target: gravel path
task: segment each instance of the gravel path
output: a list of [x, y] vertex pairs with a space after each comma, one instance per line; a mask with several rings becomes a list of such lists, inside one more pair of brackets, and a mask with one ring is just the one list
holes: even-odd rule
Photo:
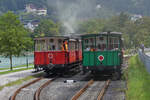
[[34, 95], [37, 89], [43, 84], [49, 80], [51, 79], [43, 79], [39, 81], [34, 84], [33, 84], [26, 88], [23, 88], [19, 94], [17, 95], [16, 100], [34, 100]]
[[[88, 81], [82, 80], [88, 75], [83, 75], [77, 74], [79, 75], [76, 75], [70, 78], [60, 78], [50, 84], [50, 85], [43, 89], [40, 95], [40, 100], [70, 100], [76, 92], [80, 90]], [[75, 80], [78, 82], [72, 83], [64, 83], [65, 80]]]
[[[7, 83], [21, 79], [31, 75], [37, 74], [38, 73], [33, 73], [31, 72], [35, 70], [34, 69], [23, 71], [11, 73], [10, 74], [0, 75], [0, 80], [1, 78], [0, 82], [0, 86], [7, 84]], [[0, 100], [9, 100], [9, 97], [15, 92], [13, 91], [17, 91], [15, 90], [20, 87], [24, 84], [29, 83], [27, 82], [33, 81], [31, 80], [33, 79], [29, 80], [25, 82], [23, 82], [23, 84], [11, 86], [12, 87], [7, 87], [3, 88], [0, 92]]]
[[28, 70], [16, 72], [8, 74], [2, 75], [0, 75], [0, 80], [1, 78], [0, 82], [0, 86], [4, 85], [10, 82], [18, 80], [26, 77], [32, 75], [37, 74], [35, 73], [31, 73], [35, 70], [33, 69], [29, 70]]
[[148, 52], [144, 54], [148, 55], [146, 56], [150, 56], [150, 52]]
[[99, 94], [99, 93], [103, 87], [105, 83], [106, 82], [101, 82], [103, 81], [99, 82], [97, 81], [93, 83], [84, 93], [80, 96], [78, 100], [97, 100], [97, 98]]
[[125, 95], [126, 85], [125, 81], [111, 81], [111, 82], [104, 96], [103, 100], [125, 100]]

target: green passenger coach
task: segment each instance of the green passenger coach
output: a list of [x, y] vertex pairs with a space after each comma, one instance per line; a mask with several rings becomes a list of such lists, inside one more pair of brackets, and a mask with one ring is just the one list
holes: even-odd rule
[[122, 39], [121, 37], [122, 33], [118, 32], [101, 32], [103, 33], [95, 34], [85, 34], [81, 36], [82, 38], [82, 48], [83, 54], [82, 52], [83, 60], [83, 71], [85, 71], [89, 70], [93, 73], [102, 71], [109, 70], [117, 72], [120, 72], [122, 61], [123, 54], [122, 51]]

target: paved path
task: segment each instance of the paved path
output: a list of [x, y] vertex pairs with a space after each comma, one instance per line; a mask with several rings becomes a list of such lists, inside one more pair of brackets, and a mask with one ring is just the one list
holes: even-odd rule
[[[26, 67], [19, 67], [17, 68], [13, 68], [13, 70], [21, 69], [24, 68], [28, 68]], [[0, 70], [0, 72], [10, 71], [10, 69], [5, 69], [7, 70]], [[27, 67], [29, 68], [34, 67], [32, 66], [34, 65]]]
[[7, 74], [3, 75], [0, 75], [0, 86], [3, 85], [4, 85], [10, 82], [15, 81], [19, 79], [25, 78], [25, 77], [36, 74], [37, 73], [31, 73], [35, 70], [34, 69], [30, 69], [30, 70], [21, 71]]
[[146, 55], [150, 57], [150, 52], [146, 52], [148, 53], [145, 53]]

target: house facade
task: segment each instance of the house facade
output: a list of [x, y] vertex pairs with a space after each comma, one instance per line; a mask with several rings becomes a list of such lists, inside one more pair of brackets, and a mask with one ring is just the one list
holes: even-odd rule
[[25, 10], [26, 8], [26, 12], [29, 13], [33, 13], [38, 15], [42, 15], [46, 16], [47, 14], [47, 9], [45, 8], [37, 8], [35, 5], [31, 4], [27, 4]]

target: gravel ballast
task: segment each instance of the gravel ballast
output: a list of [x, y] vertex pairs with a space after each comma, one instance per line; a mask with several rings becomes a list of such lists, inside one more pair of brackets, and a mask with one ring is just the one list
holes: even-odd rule
[[[87, 75], [84, 75], [78, 74], [70, 78], [60, 78], [50, 84], [50, 85], [43, 89], [40, 95], [40, 100], [70, 100], [73, 96], [74, 95], [89, 81], [86, 81], [84, 80]], [[77, 82], [66, 83], [63, 81], [67, 81], [65, 80], [74, 80]]]
[[33, 84], [28, 87], [22, 89], [20, 93], [17, 95], [16, 100], [34, 100], [34, 95], [37, 89], [43, 84], [49, 80], [51, 79], [43, 79]]
[[97, 98], [99, 94], [99, 93], [103, 87], [105, 83], [106, 82], [99, 82], [97, 81], [93, 83], [84, 93], [80, 96], [78, 100], [97, 100]]
[[104, 96], [103, 100], [125, 100], [125, 94], [126, 86], [126, 82], [124, 81], [111, 81], [111, 82]]

